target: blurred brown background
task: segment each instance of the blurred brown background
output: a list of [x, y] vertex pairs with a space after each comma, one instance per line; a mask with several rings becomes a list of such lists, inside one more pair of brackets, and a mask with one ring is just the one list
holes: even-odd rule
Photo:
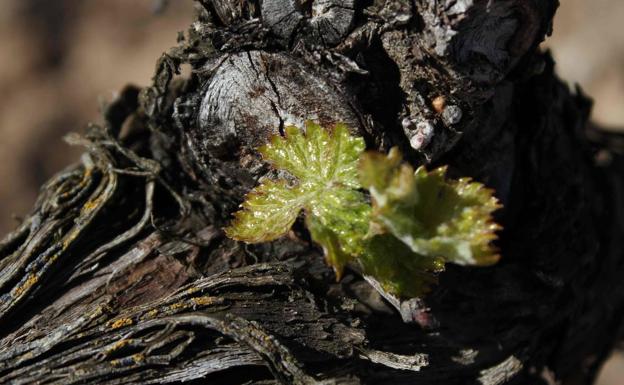
[[[61, 139], [66, 132], [81, 130], [87, 122], [99, 120], [99, 106], [129, 82], [142, 86], [148, 84], [153, 73], [156, 60], [163, 51], [174, 45], [178, 31], [185, 30], [193, 16], [192, 0], [171, 0], [163, 12], [157, 12], [162, 0], [0, 0], [0, 235], [13, 228], [17, 222], [12, 217], [26, 214], [35, 199], [39, 186], [55, 172], [76, 159], [81, 150], [67, 146]], [[609, 129], [624, 128], [624, 4], [623, 0], [561, 0], [562, 5], [555, 20], [554, 34], [544, 46], [553, 50], [561, 77], [571, 83], [579, 83], [596, 101], [592, 120]], [[624, 361], [618, 353], [603, 369], [598, 385], [624, 385]]]
[[0, 0], [0, 148], [0, 233], [4, 233], [17, 224], [11, 215], [25, 215], [35, 200], [39, 186], [54, 173], [77, 158], [82, 149], [69, 147], [61, 139], [66, 132], [82, 130], [89, 121], [98, 121], [101, 103], [112, 99], [117, 91], [130, 82], [139, 85], [149, 84], [157, 59], [161, 53], [176, 44], [177, 32], [186, 29], [193, 17], [192, 0], [172, 0], [162, 13], [153, 12], [159, 3], [155, 0]]

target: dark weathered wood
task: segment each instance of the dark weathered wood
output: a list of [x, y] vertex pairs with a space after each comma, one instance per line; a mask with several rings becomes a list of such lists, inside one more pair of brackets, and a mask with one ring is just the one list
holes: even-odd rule
[[[0, 383], [115, 384], [127, 383], [304, 384], [504, 384], [537, 383], [588, 384], [621, 335], [624, 312], [623, 252], [624, 228], [624, 148], [621, 136], [586, 127], [590, 104], [579, 90], [570, 90], [556, 78], [551, 58], [536, 48], [549, 31], [557, 2], [543, 0], [469, 1], [387, 0], [349, 1], [319, 0], [198, 0], [198, 16], [181, 43], [160, 57], [152, 86], [139, 90], [128, 87], [106, 111], [104, 127], [92, 126], [84, 136], [71, 136], [69, 142], [87, 148], [80, 163], [62, 172], [44, 186], [36, 206], [20, 227], [0, 243]], [[501, 235], [502, 262], [490, 268], [449, 267], [432, 293], [416, 300], [388, 297], [374, 281], [349, 270], [339, 283], [299, 223], [287, 238], [264, 245], [243, 245], [227, 239], [221, 231], [246, 192], [269, 171], [254, 150], [288, 124], [300, 124], [308, 118], [324, 123], [345, 122], [373, 148], [399, 146], [413, 164], [448, 164], [454, 176], [471, 176], [494, 188], [505, 205], [498, 218], [505, 228]], [[182, 64], [192, 68], [189, 79], [178, 75]]]

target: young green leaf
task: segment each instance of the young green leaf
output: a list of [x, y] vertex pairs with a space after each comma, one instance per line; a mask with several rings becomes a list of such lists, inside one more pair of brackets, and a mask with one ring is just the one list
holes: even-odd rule
[[[293, 176], [294, 181], [265, 181], [249, 193], [231, 225], [225, 229], [229, 237], [250, 243], [271, 241], [287, 233], [303, 209], [305, 222], [313, 240], [323, 247], [327, 261], [334, 269], [339, 279], [345, 265], [356, 259], [365, 274], [375, 277], [387, 291], [398, 296], [411, 297], [422, 295], [436, 281], [446, 262], [475, 265], [484, 265], [496, 262], [498, 256], [491, 243], [499, 227], [490, 216], [499, 206], [491, 191], [468, 179], [447, 180], [445, 167], [428, 172], [422, 167], [415, 172], [411, 166], [402, 163], [401, 154], [394, 148], [387, 156], [374, 152], [364, 154], [364, 141], [350, 135], [346, 126], [338, 124], [330, 131], [308, 121], [304, 135], [297, 127], [287, 127], [284, 137], [277, 136], [259, 150], [267, 162]], [[363, 188], [370, 190], [372, 206], [364, 192]]]
[[249, 193], [241, 206], [242, 210], [235, 213], [231, 225], [225, 229], [226, 235], [231, 238], [249, 243], [257, 243], [275, 240], [288, 232], [295, 221], [305, 202], [304, 193], [299, 186], [288, 186], [285, 180], [273, 181], [269, 180], [256, 187]]
[[286, 170], [304, 184], [317, 184], [331, 183], [356, 189], [360, 187], [358, 176], [358, 161], [366, 146], [362, 138], [351, 136], [347, 127], [343, 124], [336, 124], [331, 132], [315, 123], [308, 121], [306, 125], [305, 135], [296, 126], [289, 126], [285, 128], [285, 137], [274, 136], [269, 144], [262, 146], [259, 150], [263, 157], [277, 169]]
[[273, 240], [287, 233], [301, 210], [305, 210], [307, 224], [313, 240], [323, 246], [328, 263], [333, 266], [338, 276], [347, 262], [361, 253], [361, 240], [368, 228], [370, 207], [360, 189], [358, 174], [358, 161], [365, 147], [363, 139], [351, 136], [346, 126], [339, 124], [330, 132], [316, 124], [308, 121], [305, 134], [295, 127], [291, 126], [286, 128], [284, 137], [277, 136], [259, 150], [263, 157], [277, 169], [286, 171], [296, 178], [297, 182], [290, 187], [285, 181], [265, 182], [250, 192], [233, 222], [225, 231], [230, 238], [251, 243]]
[[405, 244], [391, 234], [378, 234], [366, 239], [365, 252], [361, 254], [359, 260], [365, 273], [375, 278], [386, 291], [395, 295], [410, 298], [419, 296], [429, 291], [430, 287], [437, 282], [437, 273], [444, 271], [444, 258], [423, 256], [415, 253]]
[[392, 149], [387, 157], [377, 153], [367, 153], [362, 157], [360, 178], [362, 185], [370, 190], [373, 202], [372, 227], [376, 233], [390, 233], [407, 245], [413, 252], [419, 255], [433, 258], [440, 257], [449, 262], [464, 265], [488, 265], [496, 262], [499, 256], [491, 243], [496, 237], [496, 232], [501, 227], [493, 221], [492, 212], [500, 207], [491, 190], [467, 178], [456, 180], [447, 180], [445, 167], [428, 172], [421, 166], [415, 173], [411, 166], [400, 162], [401, 156], [397, 149]]

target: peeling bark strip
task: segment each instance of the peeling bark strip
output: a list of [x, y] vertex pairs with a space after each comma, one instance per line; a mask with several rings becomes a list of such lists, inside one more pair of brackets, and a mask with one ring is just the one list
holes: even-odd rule
[[[35, 207], [19, 228], [0, 242], [0, 384], [105, 384], [204, 383], [219, 384], [511, 384], [553, 382], [590, 385], [604, 359], [621, 338], [623, 310], [624, 165], [621, 136], [586, 128], [590, 104], [578, 90], [573, 93], [555, 77], [552, 60], [536, 48], [551, 28], [556, 0], [414, 0], [335, 1], [331, 0], [198, 0], [198, 16], [179, 45], [161, 56], [152, 86], [141, 90], [128, 87], [106, 111], [104, 127], [92, 126], [84, 137], [72, 136], [69, 141], [87, 148], [80, 163], [58, 174], [43, 187]], [[248, 190], [269, 171], [254, 150], [286, 124], [298, 123], [312, 118], [327, 126], [342, 120], [377, 150], [399, 145], [414, 167], [423, 163], [448, 164], [452, 176], [470, 176], [494, 188], [506, 207], [498, 219], [505, 227], [500, 244], [503, 260], [490, 268], [451, 267], [440, 276], [440, 284], [425, 298], [395, 299], [373, 280], [349, 270], [338, 284], [303, 228], [296, 224], [289, 236], [266, 245], [246, 245], [227, 239], [220, 230]], [[181, 64], [192, 67], [190, 78], [178, 76]]]

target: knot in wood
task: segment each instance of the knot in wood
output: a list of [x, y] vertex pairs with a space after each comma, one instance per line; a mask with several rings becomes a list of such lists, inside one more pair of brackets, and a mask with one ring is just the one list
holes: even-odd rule
[[339, 122], [344, 123], [359, 135], [360, 125], [357, 113], [337, 85], [317, 71], [291, 55], [258, 51], [250, 51], [219, 58], [214, 70], [203, 89], [200, 97], [196, 123], [186, 128], [187, 144], [200, 168], [212, 177], [217, 163], [228, 162], [239, 172], [251, 173], [254, 179], [267, 173], [256, 150], [274, 135], [283, 135], [285, 127], [291, 125], [303, 128], [305, 121], [311, 120], [329, 128]]

